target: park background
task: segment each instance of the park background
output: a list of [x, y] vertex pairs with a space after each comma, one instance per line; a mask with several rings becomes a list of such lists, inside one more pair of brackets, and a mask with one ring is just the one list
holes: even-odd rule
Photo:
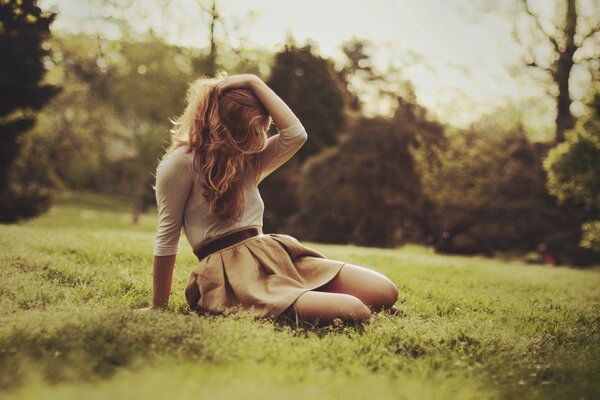
[[[249, 390], [258, 397], [271, 393], [302, 398], [318, 388], [299, 386], [303, 379], [316, 379], [328, 394], [341, 393], [350, 399], [369, 392], [367, 386], [379, 385], [382, 397], [431, 398], [598, 397], [598, 374], [600, 226], [600, 6], [596, 0], [514, 1], [243, 1], [212, 0], [80, 1], [0, 0], [0, 211], [2, 246], [1, 386], [23, 396], [74, 397], [76, 392], [133, 395], [167, 393], [167, 375], [181, 384], [195, 367], [212, 392], [226, 397]], [[406, 319], [381, 319], [365, 331], [341, 327], [330, 330], [287, 331], [240, 317], [204, 320], [187, 314], [181, 290], [194, 260], [188, 245], [182, 246], [169, 314], [142, 317], [130, 311], [150, 303], [152, 240], [157, 221], [153, 186], [155, 168], [169, 142], [170, 119], [182, 112], [187, 85], [199, 76], [211, 76], [220, 71], [257, 74], [292, 107], [310, 136], [300, 151], [259, 186], [265, 204], [264, 231], [289, 233], [333, 257], [372, 267], [391, 277], [401, 290], [399, 302]], [[193, 364], [173, 371], [173, 360], [133, 374], [141, 383], [154, 379], [159, 386], [135, 393], [126, 387], [127, 375], [118, 375], [102, 387], [85, 382], [138, 368], [134, 362], [169, 355]], [[281, 386], [252, 386], [248, 367], [264, 378], [276, 376]], [[239, 382], [225, 390], [208, 381], [240, 373]], [[277, 368], [300, 361], [299, 377]], [[280, 352], [256, 349], [272, 341]], [[325, 371], [326, 383], [312, 370]], [[51, 391], [46, 384], [67, 384]]]

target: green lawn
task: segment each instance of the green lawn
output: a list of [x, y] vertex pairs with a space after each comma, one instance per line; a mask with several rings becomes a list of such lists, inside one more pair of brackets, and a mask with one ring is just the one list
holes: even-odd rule
[[68, 399], [94, 398], [257, 399], [418, 399], [513, 398], [600, 399], [600, 270], [528, 265], [516, 261], [436, 255], [428, 249], [412, 246], [392, 250], [304, 243], [329, 257], [376, 269], [392, 279], [401, 291], [397, 305], [407, 313], [402, 317], [379, 315], [363, 326], [311, 329], [255, 320], [245, 313], [207, 317], [189, 314], [182, 291], [196, 259], [182, 236], [182, 249], [177, 262], [169, 311], [138, 314], [134, 309], [148, 305], [151, 293], [152, 248], [156, 219], [153, 213], [143, 216], [139, 226], [132, 226], [128, 206], [117, 200], [82, 194], [63, 195], [47, 215], [20, 225], [0, 225], [0, 397]]

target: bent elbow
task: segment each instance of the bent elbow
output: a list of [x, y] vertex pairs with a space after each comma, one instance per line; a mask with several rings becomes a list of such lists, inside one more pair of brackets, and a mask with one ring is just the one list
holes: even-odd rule
[[304, 144], [307, 140], [308, 139], [308, 135], [306, 131], [303, 131], [302, 133], [298, 135], [297, 140], [300, 144]]

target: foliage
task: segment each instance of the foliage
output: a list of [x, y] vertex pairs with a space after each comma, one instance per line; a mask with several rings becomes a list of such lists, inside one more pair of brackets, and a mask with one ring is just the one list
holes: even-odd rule
[[272, 68], [267, 83], [288, 105], [302, 122], [310, 136], [310, 140], [300, 149], [296, 157], [303, 160], [327, 147], [335, 144], [338, 137], [344, 129], [346, 124], [344, 99], [339, 81], [335, 73], [332, 62], [315, 54], [310, 45], [298, 48], [292, 43], [275, 55]]
[[549, 78], [547, 93], [555, 97], [556, 105], [555, 131], [554, 144], [564, 142], [566, 131], [574, 127], [576, 120], [570, 109], [573, 102], [571, 85], [577, 68], [587, 67], [591, 81], [588, 87], [592, 88], [598, 77], [598, 65], [597, 61], [600, 56], [597, 40], [600, 34], [600, 15], [594, 1], [585, 3], [581, 0], [560, 0], [554, 4], [555, 14], [551, 17], [554, 21], [553, 29], [547, 31], [543, 18], [532, 9], [530, 0], [518, 0], [522, 7], [522, 11], [515, 13], [515, 8], [511, 6], [510, 11], [512, 15], [517, 15], [513, 36], [517, 41], [522, 43], [526, 49], [524, 62], [525, 66], [535, 69]]
[[285, 230], [294, 230], [299, 208], [298, 200], [299, 166], [309, 155], [315, 154], [336, 143], [338, 137], [345, 127], [346, 121], [345, 111], [346, 107], [341, 85], [330, 61], [315, 54], [310, 45], [299, 47], [289, 43], [283, 50], [275, 55], [270, 75], [266, 82], [288, 105], [298, 117], [304, 126], [309, 136], [308, 140], [291, 160], [270, 175], [261, 185], [260, 189], [265, 205], [265, 227], [268, 231]]
[[429, 149], [444, 144], [443, 127], [427, 120], [423, 109], [398, 97], [398, 106], [394, 117], [390, 119], [382, 118], [362, 119], [358, 121], [340, 145], [311, 159], [304, 165], [300, 193], [301, 215], [298, 222], [303, 228], [307, 238], [313, 240], [340, 243], [352, 242], [363, 245], [395, 246], [409, 239], [424, 240], [427, 202], [422, 193], [421, 181], [416, 169], [411, 150], [418, 146]]
[[44, 150], [37, 154], [37, 164], [44, 164], [68, 187], [101, 191], [106, 187], [106, 177], [110, 172], [110, 165], [108, 161], [109, 146], [113, 143], [111, 133], [114, 119], [109, 106], [103, 100], [107, 95], [111, 82], [111, 72], [100, 67], [103, 63], [97, 60], [98, 47], [95, 41], [83, 35], [61, 37], [55, 36], [48, 43], [53, 48], [52, 64], [48, 75], [50, 80], [61, 83], [62, 90], [38, 116], [38, 123], [29, 135], [32, 141], [39, 144]]
[[[44, 42], [50, 35], [49, 27], [54, 19], [54, 14], [43, 12], [34, 0], [8, 0], [0, 2], [0, 53], [2, 57], [0, 64], [0, 188], [0, 222], [12, 222], [39, 214], [48, 208], [51, 198], [50, 186], [47, 181], [23, 169], [17, 170], [14, 164], [21, 151], [24, 133], [34, 125], [35, 119], [33, 112], [42, 108], [56, 93], [58, 89], [51, 85], [42, 83], [46, 72], [44, 61], [50, 51], [44, 47]], [[17, 180], [25, 176], [30, 179], [22, 181]]]
[[600, 94], [596, 95], [597, 108], [593, 115], [579, 122], [574, 130], [567, 132], [566, 142], [560, 144], [550, 151], [545, 162], [545, 167], [548, 172], [548, 187], [551, 193], [561, 201], [571, 200], [580, 203], [592, 214], [597, 216], [600, 211]]
[[424, 191], [435, 207], [437, 226], [435, 245], [439, 251], [448, 252], [470, 253], [483, 252], [490, 255], [497, 251], [542, 251], [565, 256], [578, 257], [579, 262], [585, 262], [577, 244], [581, 236], [580, 227], [583, 215], [578, 208], [568, 204], [561, 206], [547, 193], [545, 186], [545, 176], [542, 166], [545, 147], [532, 144], [518, 127], [508, 132], [482, 132], [474, 131], [458, 132], [451, 136], [447, 149], [433, 152], [433, 157], [427, 162], [420, 162]]
[[550, 151], [543, 164], [548, 174], [548, 180], [547, 185], [550, 192], [562, 202], [571, 201], [582, 205], [586, 212], [588, 219], [593, 220], [585, 226], [582, 246], [600, 251], [600, 235], [598, 231], [598, 219], [600, 219], [600, 94], [596, 94], [591, 114], [586, 118], [579, 121], [574, 129], [566, 133], [566, 142], [560, 144]]
[[64, 90], [40, 116], [34, 135], [46, 144], [46, 157], [51, 159], [56, 175], [69, 187], [130, 196], [138, 210], [156, 202], [152, 189], [153, 173], [161, 152], [169, 139], [169, 119], [182, 111], [186, 86], [192, 79], [192, 53], [167, 44], [151, 36], [134, 41], [101, 40], [83, 35], [64, 35], [53, 40], [55, 66], [50, 73], [52, 77], [63, 84]]
[[368, 267], [387, 275], [400, 289], [399, 307], [407, 314], [403, 317], [375, 315], [367, 325], [314, 328], [261, 321], [243, 313], [211, 317], [188, 313], [183, 292], [191, 268], [197, 262], [188, 246], [182, 246], [174, 276], [173, 292], [168, 311], [137, 315], [133, 310], [150, 302], [153, 215], [144, 215], [136, 227], [128, 223], [128, 205], [119, 199], [73, 194], [59, 198], [52, 213], [22, 225], [0, 226], [0, 396], [11, 398], [182, 398], [289, 398], [324, 397], [405, 399], [599, 398], [600, 306], [598, 271], [525, 265], [517, 261], [437, 255], [425, 248], [380, 249], [306, 243], [329, 257]]
[[299, 192], [300, 188], [301, 166], [292, 159], [268, 176], [259, 186], [260, 193], [265, 205], [263, 217], [264, 230], [267, 232], [285, 232], [291, 234], [298, 234], [301, 230], [301, 226], [297, 221], [299, 214], [300, 202]]
[[136, 222], [140, 211], [155, 202], [152, 186], [154, 180], [153, 176], [162, 148], [169, 143], [170, 119], [182, 112], [187, 86], [193, 79], [190, 58], [177, 47], [169, 45], [154, 37], [150, 37], [143, 41], [122, 41], [118, 43], [118, 62], [114, 63], [114, 77], [107, 100], [112, 108], [112, 112], [118, 119], [118, 124], [115, 128], [114, 134], [130, 152], [121, 156], [117, 162], [125, 173], [120, 182], [130, 194], [134, 202], [134, 222]]
[[583, 223], [582, 228], [582, 236], [581, 245], [582, 247], [590, 249], [596, 253], [600, 253], [600, 221], [596, 220]]
[[372, 58], [368, 53], [368, 44], [361, 40], [355, 38], [343, 44], [342, 49], [345, 55], [345, 64], [336, 72], [342, 82], [344, 83], [343, 87], [350, 110], [361, 111], [363, 107], [363, 101], [352, 84], [352, 80], [357, 77], [372, 84], [375, 80], [383, 78], [375, 72]]
[[540, 223], [541, 215], [534, 210], [539, 201], [537, 188], [542, 184], [542, 177], [538, 175], [533, 167], [535, 163], [535, 151], [521, 131], [516, 131], [503, 135], [470, 131], [450, 136], [449, 146], [446, 150], [434, 152], [436, 158], [428, 163], [422, 162], [422, 174], [424, 191], [435, 207], [439, 222], [439, 231], [436, 236], [436, 249], [443, 251], [475, 252], [482, 250], [489, 253], [495, 248], [506, 249], [516, 245], [522, 249], [535, 247], [535, 243], [528, 243], [527, 240], [535, 240], [534, 229]]
[[[206, 55], [200, 50], [173, 46], [151, 34], [134, 37], [126, 35], [118, 40], [109, 40], [81, 34], [74, 35], [62, 34], [51, 39], [50, 45], [53, 49], [53, 58], [48, 63], [51, 68], [49, 75], [52, 80], [60, 83], [64, 90], [38, 116], [38, 124], [31, 134], [44, 150], [38, 156], [37, 164], [46, 165], [52, 170], [52, 174], [67, 187], [128, 196], [133, 203], [134, 217], [142, 210], [155, 203], [153, 188], [155, 166], [169, 140], [170, 119], [183, 111], [185, 92], [188, 84], [200, 75], [207, 74], [201, 69]], [[232, 74], [240, 67], [224, 54], [221, 58], [231, 69]], [[261, 57], [266, 57], [264, 52], [259, 52]]]
[[47, 156], [44, 140], [40, 140], [33, 132], [28, 132], [20, 142], [20, 150], [22, 154], [16, 159], [8, 172], [8, 185], [0, 195], [0, 221], [14, 222], [16, 218], [27, 219], [40, 215], [49, 209], [55, 196], [55, 192], [64, 188], [62, 182], [55, 174], [51, 160]]
[[354, 117], [379, 115], [384, 116], [391, 116], [395, 109], [397, 97], [402, 97], [416, 104], [416, 98], [412, 83], [404, 77], [406, 70], [421, 58], [415, 52], [409, 51], [395, 59], [394, 63], [389, 63], [384, 70], [377, 66], [372, 55], [377, 46], [371, 41], [354, 37], [341, 45], [341, 49], [345, 56], [343, 62], [335, 72], [341, 80], [344, 94], [349, 107], [349, 113]]

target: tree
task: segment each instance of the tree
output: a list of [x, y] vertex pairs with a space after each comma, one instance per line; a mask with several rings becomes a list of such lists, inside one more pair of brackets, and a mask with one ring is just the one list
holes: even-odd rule
[[542, 71], [549, 76], [556, 87], [556, 114], [554, 143], [564, 142], [564, 133], [575, 125], [575, 119], [570, 108], [573, 101], [570, 86], [570, 81], [574, 65], [581, 63], [597, 63], [600, 56], [600, 47], [597, 43], [594, 49], [591, 41], [598, 36], [600, 29], [600, 13], [597, 8], [597, 4], [591, 19], [585, 19], [585, 12], [579, 11], [577, 0], [559, 0], [563, 11], [559, 24], [552, 29], [548, 29], [539, 16], [531, 8], [528, 0], [517, 0], [522, 6], [525, 14], [533, 23], [527, 33], [516, 32], [516, 37], [520, 42], [524, 42], [523, 38], [528, 37], [530, 41], [525, 45], [536, 46], [539, 42], [535, 42], [540, 36], [548, 44], [549, 50], [548, 54], [540, 55], [533, 49], [529, 50], [526, 65]]
[[576, 128], [566, 133], [566, 142], [562, 143], [550, 151], [544, 163], [545, 168], [548, 174], [548, 180], [547, 184], [549, 191], [559, 199], [562, 203], [570, 201], [580, 204], [586, 212], [588, 219], [583, 228], [582, 246], [600, 253], [600, 93], [596, 93], [591, 109], [594, 111], [585, 119], [578, 122]]
[[114, 127], [114, 135], [129, 151], [121, 155], [118, 162], [123, 169], [124, 176], [121, 182], [127, 186], [128, 194], [133, 202], [133, 222], [137, 223], [140, 213], [149, 205], [148, 201], [155, 202], [154, 194], [152, 190], [153, 176], [162, 146], [166, 145], [169, 139], [169, 119], [181, 113], [184, 107], [185, 92], [188, 84], [191, 80], [191, 68], [183, 68], [177, 60], [180, 50], [154, 37], [148, 37], [143, 40], [133, 41], [121, 41], [119, 49], [119, 62], [114, 65], [115, 75], [106, 100], [112, 107], [112, 113], [118, 120], [118, 125]]
[[409, 99], [413, 104], [417, 104], [416, 96], [411, 82], [405, 78], [404, 72], [407, 68], [417, 65], [425, 60], [424, 55], [412, 50], [403, 52], [397, 56], [383, 69], [377, 68], [372, 58], [374, 47], [372, 41], [356, 38], [352, 38], [342, 44], [342, 51], [345, 56], [345, 60], [336, 72], [343, 85], [344, 93], [351, 112], [351, 117], [356, 118], [363, 116], [373, 116], [380, 115], [386, 117], [392, 116], [397, 109], [397, 98]]
[[51, 42], [55, 63], [50, 72], [52, 79], [63, 85], [63, 90], [38, 117], [38, 123], [30, 135], [45, 148], [45, 157], [38, 157], [38, 164], [43, 161], [68, 188], [97, 191], [128, 198], [132, 201], [134, 222], [147, 205], [155, 204], [155, 195], [152, 189], [153, 174], [161, 152], [169, 140], [169, 119], [182, 112], [187, 84], [192, 80], [192, 53], [167, 44], [151, 36], [134, 40], [99, 40], [93, 37], [80, 34], [54, 37]]
[[356, 111], [360, 112], [363, 107], [362, 101], [357, 90], [351, 81], [358, 79], [365, 82], [371, 82], [383, 78], [375, 72], [371, 57], [368, 53], [369, 44], [363, 40], [354, 39], [344, 43], [341, 48], [346, 57], [344, 65], [336, 72], [341, 81], [345, 83], [344, 87], [350, 109]]
[[11, 222], [36, 215], [47, 209], [50, 204], [50, 193], [44, 182], [34, 180], [28, 181], [18, 181], [25, 171], [15, 171], [13, 166], [20, 153], [20, 148], [23, 141], [22, 137], [35, 123], [34, 112], [42, 108], [57, 92], [59, 88], [42, 82], [46, 72], [44, 61], [50, 52], [43, 45], [45, 40], [50, 36], [49, 26], [55, 18], [55, 14], [44, 12], [39, 8], [34, 0], [9, 0], [0, 2], [0, 106], [0, 186], [2, 191], [0, 195], [0, 221]]
[[444, 252], [459, 252], [468, 253], [483, 252], [489, 254], [494, 250], [522, 249], [535, 247], [535, 237], [531, 231], [540, 223], [540, 213], [534, 212], [537, 201], [535, 187], [544, 184], [531, 167], [535, 162], [534, 150], [522, 132], [516, 131], [502, 134], [469, 131], [451, 135], [448, 148], [436, 153], [436, 160], [420, 164], [425, 193], [435, 207], [438, 224], [435, 243], [436, 250]]
[[297, 222], [304, 230], [303, 235], [312, 240], [341, 243], [351, 242], [363, 245], [394, 246], [409, 240], [424, 241], [427, 236], [427, 200], [424, 195], [412, 152], [415, 148], [427, 148], [439, 146], [444, 142], [444, 130], [439, 124], [428, 121], [422, 108], [398, 97], [398, 106], [393, 118], [376, 117], [360, 119], [338, 146], [327, 150], [309, 159], [303, 167], [300, 200], [301, 212]]
[[285, 229], [293, 229], [292, 218], [299, 211], [298, 198], [298, 188], [301, 163], [308, 157], [336, 144], [346, 125], [346, 106], [342, 92], [342, 86], [335, 73], [332, 62], [313, 53], [312, 46], [297, 47], [291, 42], [280, 52], [275, 55], [271, 72], [267, 83], [290, 107], [299, 118], [309, 135], [309, 139], [293, 158], [267, 178], [260, 187], [265, 204], [265, 226], [272, 230]]
[[105, 45], [99, 46], [95, 38], [80, 34], [53, 36], [48, 43], [52, 50], [52, 59], [47, 62], [49, 70], [48, 77], [59, 84], [63, 90], [37, 115], [37, 123], [28, 135], [46, 150], [37, 156], [37, 163], [45, 163], [65, 186], [75, 190], [109, 191], [115, 187], [108, 183], [114, 181], [112, 174], [113, 168], [110, 158], [115, 142], [114, 128], [117, 124], [109, 98], [110, 89], [113, 85], [115, 72], [107, 61], [115, 57], [112, 49], [102, 49]]
[[283, 51], [276, 54], [270, 75], [266, 83], [290, 106], [302, 122], [311, 137], [298, 153], [297, 158], [303, 160], [328, 146], [334, 145], [346, 124], [345, 105], [340, 82], [337, 77], [332, 63], [314, 53], [310, 44], [300, 47], [293, 44], [287, 44]]
[[[255, 19], [258, 14], [254, 9], [242, 15], [226, 15], [221, 12], [226, 8], [217, 0], [157, 0], [153, 2], [154, 7], [150, 7], [142, 2], [109, 0], [96, 0], [97, 4], [93, 19], [102, 18], [106, 21], [113, 23], [115, 28], [121, 31], [123, 37], [140, 37], [150, 32], [159, 37], [172, 37], [175, 32], [178, 42], [187, 41], [197, 33], [206, 29], [207, 48], [200, 49], [197, 45], [182, 49], [182, 55], [186, 57], [193, 53], [193, 71], [195, 76], [202, 75], [214, 76], [219, 69], [235, 70], [238, 64], [247, 67], [239, 70], [245, 73], [254, 73], [261, 75], [256, 69], [257, 57], [255, 50], [246, 48], [247, 36], [245, 30]], [[139, 31], [139, 26], [143, 26], [147, 31]], [[265, 74], [267, 68], [263, 65]], [[129, 22], [136, 21], [136, 25]]]
[[432, 204], [437, 225], [434, 244], [437, 251], [448, 253], [482, 253], [491, 255], [499, 251], [522, 252], [539, 251], [552, 257], [557, 261], [586, 264], [593, 256], [581, 249], [578, 244], [581, 237], [581, 226], [584, 216], [579, 207], [568, 204], [558, 205], [555, 198], [548, 193], [545, 186], [546, 178], [542, 165], [542, 161], [550, 145], [531, 143], [520, 126], [507, 131], [496, 131], [490, 127], [488, 131], [470, 130], [456, 132], [450, 135], [447, 148], [433, 151], [430, 161], [418, 163], [425, 194]]
[[395, 132], [393, 123], [388, 119], [378, 117], [359, 121], [346, 139], [336, 148], [323, 152], [308, 160], [303, 170], [300, 192], [300, 204], [301, 214], [298, 221], [304, 228], [304, 236], [310, 240], [334, 243], [354, 243], [362, 245], [394, 246], [400, 241], [405, 220], [408, 225], [416, 213], [416, 208], [419, 202], [420, 184], [414, 170], [408, 147], [411, 137]]

